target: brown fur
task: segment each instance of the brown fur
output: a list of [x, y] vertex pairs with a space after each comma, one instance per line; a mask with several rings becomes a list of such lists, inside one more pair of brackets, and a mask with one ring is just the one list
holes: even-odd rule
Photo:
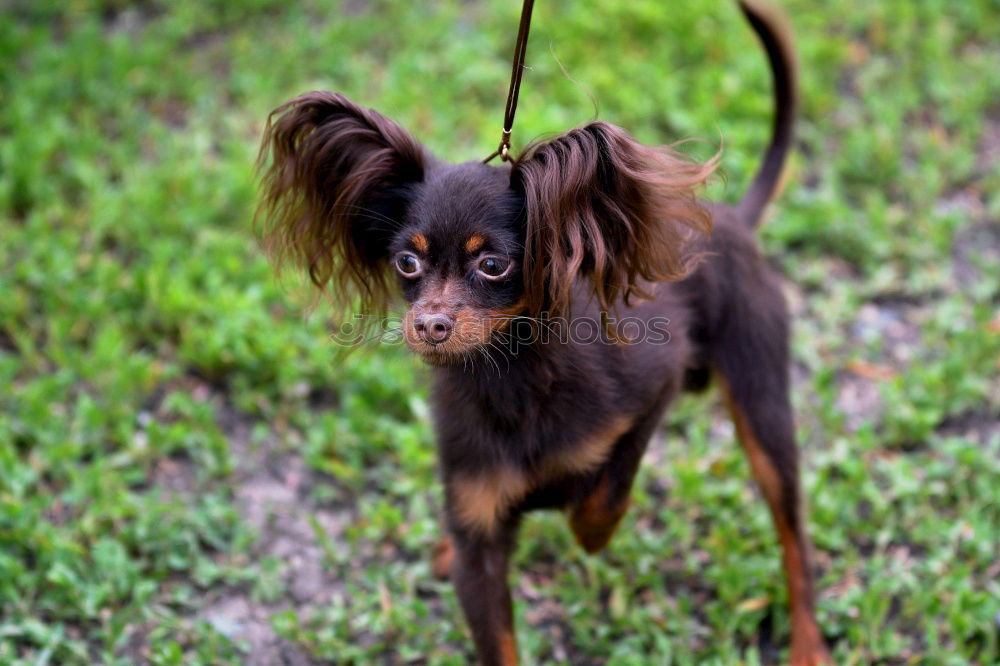
[[789, 515], [783, 500], [784, 484], [777, 469], [760, 441], [743, 409], [733, 397], [725, 381], [720, 380], [722, 392], [736, 429], [739, 440], [748, 456], [752, 472], [765, 497], [772, 514], [782, 550], [782, 560], [791, 606], [791, 618], [793, 626], [793, 641], [791, 651], [791, 666], [814, 666], [823, 662], [828, 656], [820, 634], [814, 620], [814, 598], [810, 570], [811, 566], [807, 545], [802, 542], [803, 527], [791, 523], [799, 518]]
[[486, 239], [480, 234], [474, 233], [465, 241], [465, 251], [471, 254], [477, 252], [483, 245]]
[[505, 666], [517, 666], [518, 662], [518, 657], [515, 637], [512, 631], [505, 631], [500, 640], [500, 662]]
[[383, 261], [383, 245], [396, 229], [392, 216], [396, 208], [395, 190], [423, 177], [426, 161], [422, 146], [397, 124], [373, 110], [362, 108], [338, 93], [313, 92], [298, 97], [275, 109], [268, 118], [258, 162], [262, 171], [263, 196], [257, 215], [264, 245], [278, 266], [289, 262], [304, 269], [319, 292], [329, 293], [333, 303], [345, 308], [357, 297], [364, 312], [380, 314], [385, 311], [389, 287]]
[[436, 542], [432, 551], [431, 562], [432, 575], [439, 580], [444, 580], [449, 577], [453, 565], [455, 554], [454, 546], [449, 536], [443, 536]]
[[712, 219], [694, 194], [715, 169], [715, 158], [701, 165], [690, 161], [668, 148], [651, 148], [638, 143], [620, 128], [599, 121], [567, 133], [555, 141], [531, 145], [514, 166], [513, 180], [524, 189], [528, 214], [525, 253], [524, 280], [529, 309], [558, 315], [567, 311], [577, 276], [587, 275], [602, 310], [612, 311], [620, 300], [629, 305], [632, 296], [646, 296], [640, 281], [658, 282], [682, 278], [693, 266], [686, 247], [696, 232], [709, 232]]
[[540, 480], [547, 480], [563, 475], [582, 475], [592, 472], [605, 462], [617, 440], [631, 428], [634, 420], [625, 414], [614, 417], [609, 425], [585, 437], [570, 449], [557, 452], [544, 458], [541, 465]]
[[559, 477], [575, 477], [588, 474], [605, 462], [614, 444], [632, 426], [632, 419], [622, 416], [614, 419], [610, 425], [588, 436], [570, 449], [553, 453], [543, 458], [537, 469], [529, 471], [512, 470], [506, 466], [499, 466], [485, 473], [474, 476], [459, 476], [449, 480], [448, 486], [452, 501], [456, 507], [456, 518], [467, 528], [480, 531], [485, 534], [492, 534], [499, 523], [507, 517], [510, 508], [524, 498], [531, 489], [542, 487]]
[[428, 253], [430, 248], [429, 243], [425, 235], [420, 233], [416, 233], [411, 238], [411, 242], [415, 249], [424, 254]]
[[507, 518], [510, 507], [522, 499], [530, 488], [528, 476], [521, 471], [501, 466], [482, 474], [473, 476], [459, 476], [449, 481], [450, 502], [455, 506], [456, 518], [462, 525], [468, 529], [490, 535], [494, 533], [498, 524]]
[[610, 480], [606, 478], [599, 483], [596, 489], [574, 508], [570, 516], [570, 525], [577, 542], [590, 554], [598, 552], [606, 547], [627, 509], [629, 499], [617, 497], [613, 493]]

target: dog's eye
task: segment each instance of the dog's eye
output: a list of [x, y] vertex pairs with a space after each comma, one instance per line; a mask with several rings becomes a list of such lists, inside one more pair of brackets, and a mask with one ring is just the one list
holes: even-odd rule
[[420, 263], [416, 256], [408, 252], [404, 252], [397, 255], [395, 262], [395, 267], [400, 274], [406, 277], [415, 277], [420, 274], [421, 268]]
[[509, 261], [496, 257], [489, 256], [481, 259], [478, 265], [478, 272], [488, 279], [497, 279], [503, 277], [508, 272], [510, 265]]

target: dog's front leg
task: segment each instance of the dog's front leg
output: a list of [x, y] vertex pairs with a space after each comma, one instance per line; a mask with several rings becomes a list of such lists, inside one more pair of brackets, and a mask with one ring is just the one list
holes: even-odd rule
[[652, 410], [632, 423], [630, 428], [618, 437], [604, 466], [595, 476], [592, 486], [570, 509], [569, 518], [570, 526], [577, 541], [587, 552], [593, 554], [606, 547], [629, 505], [632, 486], [642, 458], [650, 438], [662, 419], [662, 415], [669, 394], [665, 393]]
[[475, 642], [481, 666], [516, 666], [518, 659], [513, 629], [513, 616], [511, 595], [507, 580], [508, 560], [514, 544], [515, 525], [498, 526], [490, 535], [473, 533], [462, 530], [452, 531], [454, 554], [451, 564], [451, 579]]

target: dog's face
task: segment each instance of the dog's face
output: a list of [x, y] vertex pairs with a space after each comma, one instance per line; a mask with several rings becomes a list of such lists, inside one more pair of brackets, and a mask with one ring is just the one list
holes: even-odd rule
[[262, 148], [264, 198], [258, 213], [266, 222], [264, 240], [278, 261], [289, 259], [306, 269], [313, 283], [346, 309], [356, 302], [370, 321], [385, 312], [393, 290], [393, 273], [409, 309], [403, 321], [403, 335], [411, 348], [433, 364], [457, 362], [503, 335], [512, 318], [562, 314], [568, 311], [571, 291], [579, 282], [589, 285], [600, 307], [608, 312], [641, 291], [640, 283], [674, 279], [688, 270], [684, 246], [692, 230], [707, 231], [711, 222], [693, 193], [714, 169], [714, 160], [699, 166], [668, 150], [645, 147], [611, 124], [597, 122], [528, 148], [513, 165], [449, 164], [434, 158], [396, 123], [337, 94], [315, 92], [294, 99], [271, 113]]
[[479, 164], [449, 165], [439, 164], [427, 171], [421, 186], [414, 189], [400, 228], [389, 242], [387, 255], [398, 278], [402, 294], [409, 307], [403, 321], [403, 335], [409, 347], [431, 363], [439, 364], [457, 360], [485, 345], [507, 328], [512, 318], [522, 314], [525, 308], [523, 273], [525, 224], [523, 196], [509, 187], [510, 169]]

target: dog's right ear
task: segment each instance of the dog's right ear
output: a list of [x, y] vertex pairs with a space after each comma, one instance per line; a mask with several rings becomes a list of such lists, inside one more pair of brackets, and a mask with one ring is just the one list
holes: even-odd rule
[[256, 218], [265, 247], [279, 266], [287, 262], [306, 269], [312, 282], [321, 292], [329, 291], [336, 305], [350, 308], [354, 296], [358, 296], [363, 313], [375, 314], [384, 312], [388, 296], [386, 260], [391, 237], [401, 224], [414, 186], [423, 180], [426, 160], [424, 148], [396, 123], [372, 110], [362, 108], [338, 93], [311, 92], [285, 103], [270, 114], [263, 138], [258, 164], [263, 191]]

